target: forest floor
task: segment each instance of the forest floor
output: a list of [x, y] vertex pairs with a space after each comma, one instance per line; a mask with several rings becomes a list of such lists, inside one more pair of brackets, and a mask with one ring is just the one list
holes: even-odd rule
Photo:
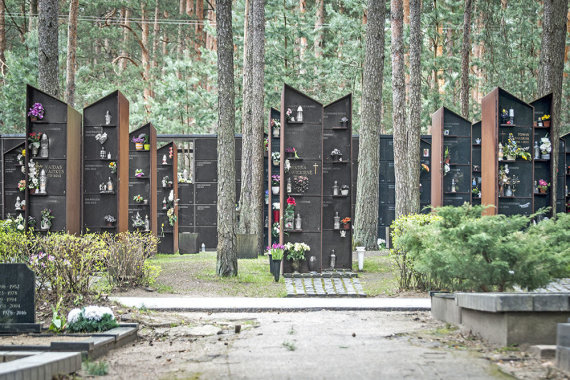
[[[160, 266], [161, 272], [153, 286], [145, 289], [140, 288], [123, 291], [119, 290], [113, 292], [112, 296], [150, 296], [149, 292], [158, 292], [161, 296], [180, 295], [202, 297], [281, 297], [287, 296], [282, 276], [279, 282], [275, 282], [269, 270], [269, 261], [267, 257], [259, 257], [255, 259], [239, 259], [238, 264], [238, 276], [233, 278], [221, 278], [216, 275], [216, 252], [204, 252], [192, 255], [158, 255], [151, 259], [151, 264]], [[428, 297], [427, 293], [403, 292], [398, 291], [398, 284], [394, 266], [387, 250], [366, 252], [363, 272], [357, 272], [366, 294], [370, 297]], [[358, 268], [357, 257], [354, 253], [353, 268]]]

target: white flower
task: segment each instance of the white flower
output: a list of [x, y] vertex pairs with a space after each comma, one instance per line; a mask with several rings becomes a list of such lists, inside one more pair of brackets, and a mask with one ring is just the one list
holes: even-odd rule
[[68, 313], [67, 319], [67, 323], [74, 323], [78, 320], [81, 313], [81, 310], [77, 308], [73, 309]]
[[111, 317], [111, 319], [115, 319], [113, 313], [111, 309], [107, 307], [92, 306], [88, 306], [84, 308], [83, 314], [85, 318], [86, 319], [90, 320], [99, 321], [102, 319], [105, 314], [109, 314]]

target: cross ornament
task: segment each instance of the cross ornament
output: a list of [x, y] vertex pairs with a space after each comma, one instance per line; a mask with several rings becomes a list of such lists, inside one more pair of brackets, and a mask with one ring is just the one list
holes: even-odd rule
[[316, 163], [313, 165], [315, 169], [315, 176], [317, 173], [317, 169], [319, 165]]

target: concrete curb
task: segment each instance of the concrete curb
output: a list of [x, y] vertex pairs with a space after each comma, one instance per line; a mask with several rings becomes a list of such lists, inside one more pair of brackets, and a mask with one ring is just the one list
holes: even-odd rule
[[158, 298], [130, 297], [113, 297], [110, 299], [126, 306], [158, 311], [195, 312], [302, 312], [328, 310], [333, 311], [362, 311], [366, 310], [377, 311], [431, 311], [431, 302], [429, 298], [348, 298], [344, 297], [330, 298], [309, 297], [301, 298], [205, 298], [179, 297]]
[[[0, 352], [19, 352], [23, 351], [32, 352], [77, 352], [81, 353], [83, 357], [87, 357], [93, 359], [104, 355], [111, 350], [120, 347], [137, 339], [138, 324], [120, 324], [119, 327], [100, 333], [94, 333], [90, 335], [85, 335], [85, 340], [70, 342], [60, 342], [54, 341], [48, 346], [36, 346], [32, 345], [18, 346], [0, 346]], [[67, 336], [76, 336], [79, 334], [70, 334]], [[66, 336], [64, 333], [62, 336]]]

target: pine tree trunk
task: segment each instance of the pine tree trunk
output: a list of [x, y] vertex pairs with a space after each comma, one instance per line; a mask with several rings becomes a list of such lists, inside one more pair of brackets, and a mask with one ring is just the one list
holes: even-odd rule
[[194, 0], [186, 0], [186, 13], [188, 16], [192, 16], [194, 13]]
[[238, 266], [236, 249], [235, 220], [235, 159], [234, 130], [235, 124], [234, 101], [233, 39], [232, 22], [232, 0], [216, 0], [216, 15], [217, 47], [218, 95], [218, 138], [217, 142], [218, 160], [218, 192], [217, 215], [218, 238], [216, 271], [218, 276], [236, 276], [238, 272]]
[[195, 41], [196, 39], [195, 49], [198, 54], [200, 53], [200, 49], [203, 45], [203, 33], [204, 25], [203, 27], [204, 15], [204, 0], [196, 0], [196, 6], [195, 11], [196, 9], [197, 22], [195, 28], [195, 36], [196, 34]]
[[245, 5], [244, 30], [244, 50], [242, 88], [243, 86], [242, 123], [242, 151], [241, 174], [241, 187], [239, 203], [239, 217], [238, 232], [242, 234], [251, 233], [252, 227], [252, 197], [253, 191], [252, 187], [253, 143], [252, 94], [253, 76], [253, 0], [246, 0]]
[[158, 22], [159, 20], [159, 10], [158, 1], [155, 7], [154, 19], [153, 32], [152, 55], [152, 62], [151, 66], [153, 67], [157, 67], [158, 65], [158, 52], [159, 38], [159, 34], [160, 30]]
[[324, 0], [316, 0], [315, 8], [316, 6], [315, 28], [314, 51], [315, 58], [318, 58], [322, 56], [322, 50], [324, 38], [324, 34], [323, 27], [325, 20]]
[[378, 226], [379, 178], [379, 135], [382, 118], [381, 112], [384, 63], [384, 44], [385, 3], [374, 0], [367, 0], [367, 9], [366, 40], [365, 60], [363, 72], [363, 86], [358, 168], [356, 203], [355, 210], [355, 242], [370, 249], [376, 248], [377, 231]]
[[252, 55], [252, 92], [251, 96], [252, 120], [252, 154], [253, 158], [252, 175], [251, 233], [257, 234], [257, 253], [263, 253], [263, 202], [264, 196], [263, 192], [264, 174], [264, 114], [264, 73], [265, 61], [264, 57], [265, 51], [265, 25], [264, 0], [251, 0], [253, 4], [252, 22], [253, 26], [252, 44], [253, 48]]
[[5, 71], [5, 52], [6, 48], [5, 19], [5, 10], [4, 1], [0, 1], [0, 74], [4, 75]]
[[58, 68], [58, 0], [39, 0], [39, 7], [38, 38], [38, 85], [41, 90], [53, 96], [58, 97], [59, 93]]
[[394, 163], [395, 179], [395, 214], [396, 218], [411, 213], [412, 192], [410, 188], [414, 185], [409, 183], [408, 168], [408, 157], [407, 153], [409, 149], [407, 135], [406, 119], [405, 115], [406, 103], [404, 68], [403, 27], [403, 17], [402, 0], [391, 0], [391, 25], [392, 77], [392, 98], [393, 108], [392, 112], [393, 130]]
[[471, 47], [470, 37], [471, 27], [472, 4], [472, 0], [465, 0], [463, 33], [462, 54], [461, 69], [462, 67], [461, 80], [461, 91], [460, 95], [461, 113], [464, 118], [469, 119], [469, 99], [470, 95], [469, 78], [469, 67]]
[[552, 183], [550, 192], [553, 215], [556, 215], [557, 187], [558, 175], [559, 143], [561, 120], [561, 109], [563, 74], [564, 74], [564, 59], [566, 40], [568, 5], [568, 0], [543, 0], [544, 8], [543, 27], [539, 68], [538, 87], [539, 93], [543, 96], [551, 92], [553, 95], [552, 101], [550, 137], [552, 142], [551, 163], [551, 177]]
[[150, 60], [148, 47], [149, 45], [149, 26], [147, 21], [146, 14], [145, 4], [143, 1], [141, 4], [141, 27], [142, 31], [141, 36], [141, 52], [143, 71], [143, 95], [145, 106], [147, 113], [150, 113], [150, 100], [151, 96], [150, 79]]
[[127, 61], [126, 57], [128, 57], [128, 47], [129, 31], [130, 23], [129, 19], [130, 13], [130, 8], [124, 8], [120, 11], [123, 16], [123, 23], [125, 27], [123, 31], [122, 52], [121, 53], [122, 58], [119, 63], [119, 68], [121, 72], [126, 68]]
[[37, 24], [38, 8], [38, 0], [30, 0], [30, 9], [28, 27], [28, 31], [31, 32], [31, 31], [36, 29]]
[[407, 203], [408, 212], [417, 213], [420, 211], [420, 146], [421, 124], [421, 58], [422, 44], [421, 21], [421, 0], [410, 0], [410, 77], [409, 100], [409, 127], [406, 134], [407, 142], [407, 161], [408, 179], [407, 183], [410, 199]]
[[65, 101], [73, 107], [75, 103], [74, 101], [75, 91], [76, 56], [77, 34], [78, 0], [71, 0], [70, 3], [68, 25], [67, 63], [66, 61], [67, 68], [66, 71], [66, 94]]

